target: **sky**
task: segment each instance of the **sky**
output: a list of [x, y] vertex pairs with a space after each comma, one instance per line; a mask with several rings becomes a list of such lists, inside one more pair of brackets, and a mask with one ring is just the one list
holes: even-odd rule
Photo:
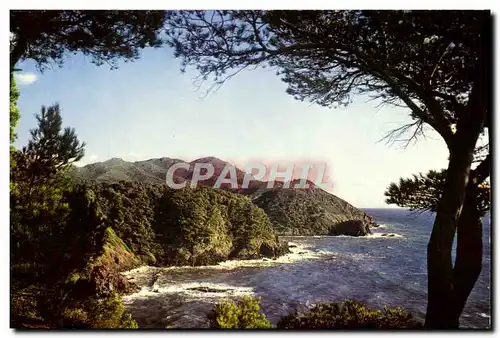
[[408, 110], [402, 108], [386, 107], [377, 108], [377, 102], [368, 102], [367, 97], [355, 97], [353, 103], [346, 108], [331, 109], [306, 102], [300, 102], [285, 93], [286, 87], [272, 68], [241, 72], [216, 91], [204, 98], [205, 90], [197, 88], [194, 82], [196, 71], [180, 72], [180, 62], [169, 48], [143, 50], [140, 60], [119, 64], [118, 70], [110, 70], [108, 66], [95, 66], [87, 56], [79, 55], [69, 57], [62, 68], [56, 67], [40, 73], [30, 60], [17, 66], [24, 71], [16, 75], [21, 94], [18, 104], [22, 115], [17, 128], [18, 138], [15, 145], [20, 148], [29, 141], [29, 130], [36, 127], [35, 114], [40, 112], [41, 106], [59, 103], [62, 111], [63, 125], [74, 128], [80, 140], [86, 141], [85, 156], [80, 165], [119, 157], [128, 161], [134, 161], [162, 157], [178, 158], [189, 161], [200, 157], [213, 156], [237, 164], [256, 159], [279, 162], [327, 162], [329, 170], [328, 175], [333, 182], [330, 192], [358, 207], [366, 208], [391, 207], [385, 203], [384, 192], [390, 183], [412, 174], [446, 167], [448, 153], [444, 141], [431, 130], [426, 133], [427, 137], [405, 148], [400, 144], [388, 144], [381, 140], [389, 131], [411, 121]]

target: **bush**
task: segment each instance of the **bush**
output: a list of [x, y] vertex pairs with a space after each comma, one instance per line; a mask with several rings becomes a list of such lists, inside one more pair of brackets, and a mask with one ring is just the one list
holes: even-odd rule
[[81, 307], [74, 307], [65, 309], [63, 316], [63, 322], [62, 326], [68, 328], [94, 328], [98, 329], [109, 328], [138, 328], [138, 325], [131, 315], [125, 311], [124, 307], [118, 294], [114, 293], [110, 296], [103, 299], [91, 298], [81, 304]]
[[40, 313], [39, 300], [39, 291], [36, 285], [31, 285], [18, 290], [16, 289], [11, 289], [11, 327], [19, 327], [21, 322], [22, 323], [32, 324], [31, 323], [43, 322], [43, 319]]
[[210, 324], [212, 328], [249, 328], [258, 329], [273, 328], [273, 326], [264, 315], [260, 313], [260, 307], [259, 305], [260, 299], [254, 297], [244, 296], [236, 302], [229, 300], [224, 300], [215, 306], [213, 312], [208, 316], [211, 322]]
[[293, 313], [281, 318], [277, 325], [278, 329], [417, 329], [422, 327], [421, 323], [415, 320], [411, 315], [402, 308], [385, 308], [382, 310], [372, 310], [367, 308], [361, 303], [350, 300], [346, 300], [340, 303], [326, 303], [320, 304], [314, 307], [308, 312], [303, 314]]

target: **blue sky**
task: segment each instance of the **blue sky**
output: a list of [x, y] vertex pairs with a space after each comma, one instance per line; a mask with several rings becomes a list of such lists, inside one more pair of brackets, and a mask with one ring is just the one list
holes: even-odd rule
[[214, 156], [238, 164], [250, 159], [260, 158], [289, 161], [309, 159], [326, 161], [330, 168], [329, 176], [333, 179], [334, 187], [329, 191], [358, 207], [386, 207], [383, 194], [389, 183], [411, 174], [446, 167], [447, 150], [443, 141], [432, 130], [427, 133], [428, 137], [404, 149], [399, 144], [391, 145], [378, 141], [389, 131], [410, 121], [406, 109], [388, 107], [376, 108], [376, 104], [363, 97], [356, 98], [354, 103], [346, 108], [330, 109], [295, 100], [285, 93], [286, 85], [279, 80], [273, 69], [261, 69], [240, 73], [217, 91], [202, 99], [204, 90], [197, 91], [193, 82], [196, 72], [181, 73], [179, 60], [174, 59], [169, 48], [144, 50], [138, 61], [120, 64], [120, 68], [111, 71], [108, 66], [96, 67], [89, 59], [79, 55], [70, 57], [63, 67], [47, 70], [41, 75], [30, 61], [19, 65], [24, 71], [17, 80], [21, 93], [19, 104], [22, 116], [17, 129], [18, 139], [15, 145], [21, 147], [27, 143], [30, 129], [36, 125], [34, 114], [39, 112], [41, 106], [60, 102], [64, 126], [75, 127], [78, 137], [87, 143], [84, 164], [116, 157], [134, 161], [158, 157], [170, 157], [188, 160], [206, 156]]

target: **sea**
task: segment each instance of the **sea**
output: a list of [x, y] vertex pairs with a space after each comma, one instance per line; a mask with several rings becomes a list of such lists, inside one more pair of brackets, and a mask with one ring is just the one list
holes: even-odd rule
[[[403, 209], [363, 209], [381, 226], [372, 229], [373, 234], [365, 237], [333, 236], [304, 236], [280, 237], [291, 245], [292, 253], [274, 260], [268, 259], [223, 262], [213, 266], [160, 268], [147, 266], [126, 272], [126, 277], [140, 286], [140, 291], [123, 297], [123, 303], [137, 321], [140, 328], [206, 328], [210, 325], [207, 317], [214, 305], [224, 299], [236, 299], [245, 295], [261, 297], [261, 310], [272, 323], [276, 324], [280, 317], [294, 311], [304, 311], [318, 303], [351, 299], [361, 301], [373, 308], [380, 308], [384, 306], [402, 306], [419, 319], [424, 320], [427, 294], [426, 250], [435, 215], [431, 213], [416, 213]], [[482, 271], [468, 300], [460, 321], [460, 327], [482, 329], [491, 328], [491, 260], [490, 219], [489, 215], [483, 218], [483, 233], [484, 253]]]

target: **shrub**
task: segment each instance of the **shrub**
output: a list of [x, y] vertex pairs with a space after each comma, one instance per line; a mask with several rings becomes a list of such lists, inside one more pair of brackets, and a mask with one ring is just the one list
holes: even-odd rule
[[244, 296], [236, 302], [229, 300], [224, 300], [215, 306], [213, 311], [209, 316], [212, 328], [248, 328], [259, 329], [272, 328], [273, 326], [267, 319], [264, 314], [260, 314], [259, 298]]
[[407, 312], [401, 308], [385, 308], [382, 310], [374, 310], [366, 308], [363, 304], [350, 300], [346, 300], [340, 303], [324, 303], [316, 306], [306, 313], [302, 314], [292, 313], [281, 318], [277, 325], [278, 329], [417, 329], [422, 327], [421, 323], [417, 321]]
[[39, 300], [39, 291], [36, 285], [30, 285], [30, 286], [23, 288], [19, 290], [15, 289], [11, 290], [11, 327], [18, 327], [20, 323], [25, 323], [42, 322], [43, 319], [40, 313]]
[[114, 293], [112, 295], [106, 298], [102, 299], [91, 298], [82, 303], [79, 307], [66, 308], [63, 314], [63, 322], [62, 326], [68, 328], [95, 328], [99, 329], [108, 328], [138, 328], [137, 323], [130, 314], [126, 312], [118, 294]]

